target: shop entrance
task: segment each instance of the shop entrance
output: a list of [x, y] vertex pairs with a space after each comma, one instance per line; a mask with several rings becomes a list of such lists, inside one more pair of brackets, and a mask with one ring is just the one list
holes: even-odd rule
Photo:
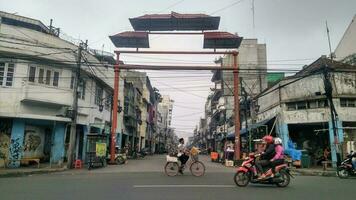
[[[320, 165], [324, 155], [324, 151], [330, 152], [330, 146], [329, 134], [328, 123], [327, 122], [323, 123], [319, 123], [299, 124], [289, 124], [288, 126], [290, 139], [294, 144], [296, 149], [302, 150], [302, 153], [310, 156], [310, 165], [315, 166]], [[328, 155], [328, 159], [331, 160], [331, 153], [325, 153]]]

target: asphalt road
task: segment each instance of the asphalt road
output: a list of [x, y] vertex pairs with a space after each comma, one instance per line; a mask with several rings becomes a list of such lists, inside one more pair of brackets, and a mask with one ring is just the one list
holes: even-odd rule
[[201, 199], [207, 200], [214, 199], [261, 199], [265, 200], [274, 199], [296, 199], [300, 200], [315, 199], [352, 199], [355, 197], [356, 179], [343, 180], [333, 177], [313, 177], [299, 176], [293, 179], [289, 187], [285, 188], [278, 188], [274, 186], [264, 185], [250, 185], [245, 188], [239, 188], [234, 185], [233, 178], [233, 169], [223, 167], [220, 165], [207, 163], [207, 172], [205, 176], [201, 177], [194, 177], [187, 173], [183, 176], [171, 177], [165, 176], [162, 171], [152, 169], [161, 168], [164, 161], [160, 156], [139, 161], [134, 161], [125, 166], [111, 166], [107, 168], [90, 171], [85, 170], [73, 171], [43, 175], [36, 175], [24, 177], [10, 178], [0, 178], [0, 200], [11, 200], [24, 199], [28, 200], [57, 199], [63, 200], [70, 199], [84, 199], [88, 200], [115, 199], [125, 200], [134, 199], [175, 200], [190, 199], [194, 200]]

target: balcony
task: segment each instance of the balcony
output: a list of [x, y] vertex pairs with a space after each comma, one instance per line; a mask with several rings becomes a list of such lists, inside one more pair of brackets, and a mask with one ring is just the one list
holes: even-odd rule
[[53, 87], [46, 85], [31, 83], [26, 82], [24, 86], [23, 88], [22, 86], [22, 96], [20, 99], [21, 102], [28, 103], [32, 103], [41, 104], [49, 106], [59, 107], [64, 106], [70, 106], [72, 105], [73, 97], [73, 91], [70, 89], [65, 89], [54, 87]]

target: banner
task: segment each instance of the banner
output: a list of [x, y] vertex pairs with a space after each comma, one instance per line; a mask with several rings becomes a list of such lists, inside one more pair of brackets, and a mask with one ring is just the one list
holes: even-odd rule
[[107, 150], [106, 145], [106, 143], [97, 142], [96, 145], [96, 156], [99, 157], [105, 157], [106, 155], [106, 148]]

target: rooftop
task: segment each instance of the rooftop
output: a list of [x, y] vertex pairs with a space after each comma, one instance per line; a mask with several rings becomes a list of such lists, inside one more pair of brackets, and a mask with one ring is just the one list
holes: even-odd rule
[[171, 31], [175, 30], [182, 31], [194, 31], [213, 30], [217, 30], [219, 27], [220, 17], [216, 17], [203, 14], [182, 14], [174, 12], [169, 13], [171, 14], [148, 14], [134, 18], [129, 19], [131, 24], [135, 31]]

